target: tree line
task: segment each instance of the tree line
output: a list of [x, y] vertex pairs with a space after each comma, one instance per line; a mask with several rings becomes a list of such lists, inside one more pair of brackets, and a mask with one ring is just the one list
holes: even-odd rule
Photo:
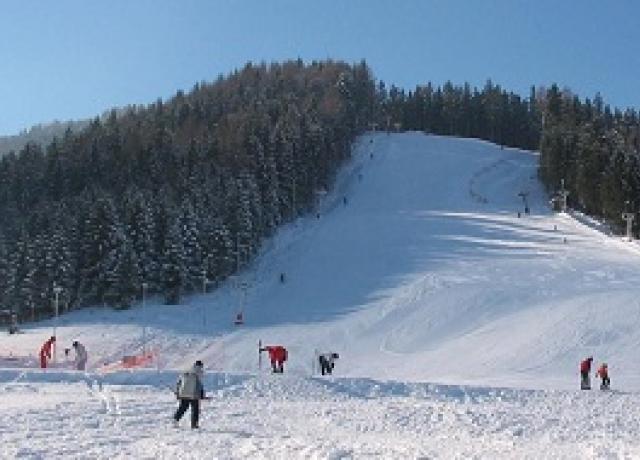
[[141, 297], [143, 283], [147, 293], [163, 294], [167, 303], [178, 303], [182, 295], [215, 286], [251, 261], [265, 240], [280, 226], [312, 210], [318, 192], [330, 188], [338, 170], [350, 157], [352, 143], [360, 133], [374, 128], [416, 130], [439, 134], [481, 138], [504, 145], [532, 149], [543, 146], [541, 175], [551, 189], [560, 173], [551, 153], [553, 127], [565, 122], [563, 96], [557, 109], [552, 90], [523, 98], [489, 82], [481, 89], [447, 83], [440, 87], [428, 83], [408, 92], [375, 79], [366, 63], [349, 64], [328, 60], [306, 64], [300, 60], [269, 64], [250, 64], [213, 82], [196, 84], [188, 93], [179, 90], [174, 97], [145, 106], [133, 106], [95, 119], [78, 131], [69, 129], [45, 146], [33, 143], [0, 158], [0, 308], [15, 311], [23, 321], [51, 315], [54, 285], [61, 287], [60, 303], [63, 310], [96, 304], [124, 308]]
[[616, 230], [622, 226], [622, 212], [638, 213], [640, 203], [640, 119], [637, 111], [630, 109], [624, 111], [613, 109], [605, 103], [600, 95], [582, 100], [568, 90], [561, 90], [553, 84], [538, 102], [543, 118], [540, 148], [540, 178], [552, 194], [563, 185], [569, 193], [568, 201], [571, 206], [592, 216], [604, 219]]

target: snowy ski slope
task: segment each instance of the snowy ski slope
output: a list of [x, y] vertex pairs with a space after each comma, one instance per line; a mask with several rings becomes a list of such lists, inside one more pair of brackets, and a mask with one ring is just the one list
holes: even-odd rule
[[[413, 134], [375, 133], [359, 138], [352, 160], [319, 206], [320, 218], [310, 215], [284, 227], [265, 247], [255, 263], [213, 293], [185, 298], [182, 306], [166, 306], [154, 299], [123, 313], [97, 307], [61, 316], [57, 335], [63, 347], [78, 339], [88, 347], [89, 373], [19, 369], [0, 372], [0, 438], [12, 446], [0, 452], [10, 457], [111, 457], [272, 458], [453, 457], [466, 458], [639, 456], [637, 408], [640, 372], [637, 354], [640, 343], [639, 253], [623, 240], [605, 236], [565, 215], [552, 214], [536, 175], [537, 155], [480, 141]], [[178, 370], [201, 358], [209, 371], [207, 383], [214, 393], [198, 435], [169, 428], [168, 419], [175, 403], [165, 386], [172, 383]], [[589, 354], [608, 362], [615, 393], [577, 392], [579, 359]], [[51, 321], [30, 326], [17, 336], [0, 335], [0, 354], [22, 356], [36, 353], [55, 323]], [[159, 369], [108, 374], [98, 371], [101, 365], [142, 350], [142, 328], [147, 326], [148, 347], [159, 351]], [[257, 371], [257, 340], [287, 346], [290, 357], [284, 377]], [[340, 352], [335, 378], [310, 377], [314, 350]], [[233, 326], [233, 318], [244, 301], [245, 326]], [[531, 215], [516, 216], [523, 208], [520, 192], [527, 192]], [[245, 300], [237, 285], [248, 285]], [[29, 400], [26, 409], [15, 401]]]

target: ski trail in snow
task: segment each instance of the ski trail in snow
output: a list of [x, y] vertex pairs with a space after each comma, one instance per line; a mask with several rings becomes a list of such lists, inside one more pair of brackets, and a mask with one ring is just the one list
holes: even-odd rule
[[0, 391], [6, 391], [10, 386], [20, 382], [25, 376], [25, 371], [21, 371], [23, 372], [19, 372], [17, 376], [13, 379], [0, 386]]
[[101, 408], [101, 415], [104, 417], [98, 417], [98, 423], [101, 427], [112, 426], [118, 426], [122, 415], [120, 406], [120, 402], [116, 394], [112, 392], [108, 385], [104, 384], [100, 377], [89, 374], [84, 374], [82, 379], [86, 386], [88, 393], [94, 398], [100, 402]]

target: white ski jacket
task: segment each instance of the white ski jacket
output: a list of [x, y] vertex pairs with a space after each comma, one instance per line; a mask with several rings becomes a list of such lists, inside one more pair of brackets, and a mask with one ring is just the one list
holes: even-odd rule
[[193, 400], [202, 399], [204, 396], [204, 390], [202, 382], [203, 376], [202, 367], [194, 366], [190, 369], [182, 374], [177, 383], [176, 394], [179, 399], [188, 399]]
[[75, 362], [76, 366], [80, 364], [85, 364], [87, 361], [88, 357], [86, 349], [81, 343], [79, 343], [74, 347], [75, 351]]

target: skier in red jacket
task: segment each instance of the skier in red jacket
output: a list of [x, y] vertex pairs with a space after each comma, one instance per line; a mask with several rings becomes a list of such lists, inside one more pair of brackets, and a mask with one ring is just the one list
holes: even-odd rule
[[596, 373], [596, 377], [600, 377], [601, 378], [601, 382], [600, 389], [603, 390], [608, 390], [610, 387], [610, 379], [608, 373], [608, 367], [606, 363], [602, 363]]
[[42, 346], [40, 352], [40, 365], [42, 369], [47, 367], [48, 360], [50, 360], [52, 356], [52, 349], [55, 345], [56, 337], [52, 335]]
[[580, 365], [581, 383], [581, 390], [591, 390], [590, 383], [590, 379], [589, 375], [593, 358], [594, 357], [590, 356], [582, 361]]
[[273, 371], [273, 373], [283, 373], [283, 365], [288, 357], [288, 352], [283, 346], [277, 345], [275, 346], [267, 346], [259, 349], [260, 352], [265, 351], [269, 352], [269, 357]]

